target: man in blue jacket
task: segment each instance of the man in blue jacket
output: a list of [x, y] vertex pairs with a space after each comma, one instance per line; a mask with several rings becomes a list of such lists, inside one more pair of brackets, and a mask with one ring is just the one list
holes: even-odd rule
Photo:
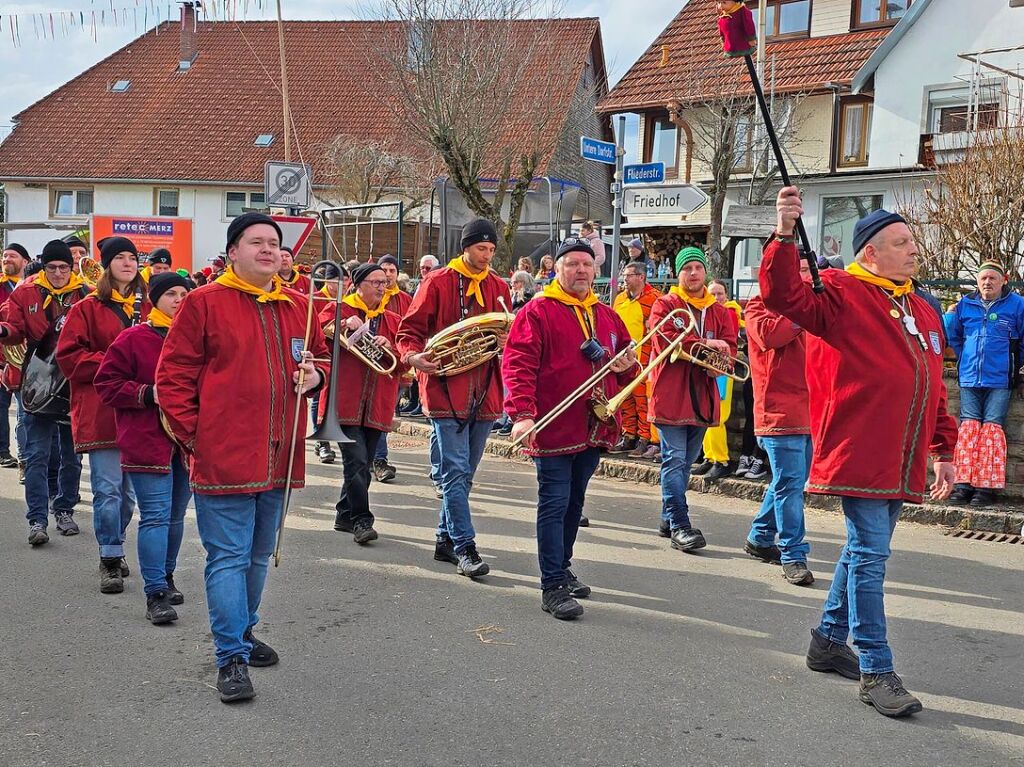
[[953, 503], [986, 506], [995, 501], [995, 492], [1005, 486], [1006, 464], [1006, 439], [1003, 429], [1012, 391], [1019, 386], [1024, 334], [1024, 298], [1008, 289], [1006, 272], [1001, 264], [990, 261], [982, 264], [977, 277], [978, 291], [962, 299], [947, 316], [948, 342], [957, 355], [961, 393], [960, 426], [955, 459], [957, 484], [949, 500]]

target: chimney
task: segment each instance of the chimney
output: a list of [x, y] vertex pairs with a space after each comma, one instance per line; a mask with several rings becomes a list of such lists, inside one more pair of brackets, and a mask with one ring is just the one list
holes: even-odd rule
[[187, 0], [181, 3], [181, 25], [180, 42], [179, 63], [178, 67], [179, 71], [188, 71], [198, 55], [197, 32], [195, 10], [198, 3], [191, 0]]

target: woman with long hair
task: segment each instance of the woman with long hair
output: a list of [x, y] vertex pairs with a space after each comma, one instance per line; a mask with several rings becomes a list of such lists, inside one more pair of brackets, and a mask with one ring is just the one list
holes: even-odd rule
[[135, 499], [129, 479], [122, 471], [113, 410], [101, 400], [94, 384], [94, 379], [108, 349], [121, 332], [146, 320], [149, 310], [145, 284], [139, 272], [138, 251], [133, 241], [123, 237], [110, 237], [105, 240], [101, 252], [102, 274], [97, 283], [95, 292], [75, 304], [69, 312], [57, 346], [57, 362], [71, 385], [71, 423], [75, 452], [89, 455], [91, 489], [93, 494], [93, 523], [100, 554], [100, 592], [119, 593], [123, 591], [123, 580], [129, 573], [124, 557], [124, 537], [134, 509]]
[[173, 576], [183, 535], [185, 510], [191, 497], [187, 465], [180, 448], [161, 426], [158, 393], [155, 386], [156, 367], [165, 338], [179, 307], [190, 289], [188, 280], [175, 273], [163, 273], [150, 277], [148, 295], [152, 308], [147, 322], [132, 327], [119, 334], [107, 351], [93, 382], [103, 402], [114, 410], [121, 468], [131, 481], [139, 505], [138, 556], [147, 601], [146, 618], [155, 625], [178, 620], [174, 605], [182, 605], [185, 599], [174, 583]]

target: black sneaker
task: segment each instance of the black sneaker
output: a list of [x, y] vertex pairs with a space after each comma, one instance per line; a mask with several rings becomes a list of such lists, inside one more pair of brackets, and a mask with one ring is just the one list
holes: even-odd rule
[[353, 525], [353, 538], [356, 543], [360, 545], [364, 545], [370, 542], [378, 539], [378, 534], [371, 524], [359, 519]]
[[975, 507], [982, 507], [992, 505], [996, 502], [996, 493], [989, 489], [980, 488], [975, 490], [973, 497], [970, 500], [970, 506]]
[[328, 465], [333, 464], [336, 459], [337, 455], [328, 442], [322, 441], [317, 443], [316, 448], [316, 454], [321, 464]]
[[567, 584], [543, 590], [542, 599], [542, 610], [549, 613], [554, 617], [560, 620], [573, 620], [583, 615], [584, 609], [571, 595]]
[[899, 676], [894, 672], [879, 674], [862, 674], [859, 697], [862, 702], [874, 706], [879, 713], [891, 717], [902, 717], [922, 711], [923, 707], [920, 701], [905, 688]]
[[5, 468], [17, 468], [19, 464], [18, 460], [9, 454], [2, 454], [0, 457], [0, 467]]
[[752, 462], [749, 471], [742, 477], [748, 480], [759, 481], [769, 477], [769, 466], [767, 462], [756, 457]]
[[664, 520], [659, 521], [658, 534], [659, 536], [665, 538], [671, 538], [671, 530], [670, 523]]
[[99, 571], [100, 575], [100, 589], [101, 593], [108, 594], [120, 593], [124, 591], [123, 577], [121, 573], [121, 558], [101, 558]]
[[814, 582], [814, 577], [807, 567], [805, 562], [787, 562], [782, 565], [783, 575], [786, 581], [793, 585], [804, 586], [811, 586]]
[[166, 589], [168, 596], [168, 603], [172, 605], [180, 605], [184, 604], [184, 595], [176, 586], [173, 579], [173, 573], [167, 573], [165, 579], [166, 585]]
[[413, 418], [420, 418], [424, 417], [424, 413], [421, 405], [417, 404], [414, 408], [402, 414], [404, 417]]
[[830, 641], [816, 630], [811, 629], [811, 641], [806, 656], [806, 664], [809, 669], [819, 672], [833, 672], [852, 680], [857, 680], [861, 678], [858, 656], [848, 645]]
[[62, 536], [71, 536], [78, 535], [80, 531], [79, 527], [73, 519], [72, 514], [65, 512], [61, 512], [54, 515], [55, 521], [55, 527]]
[[735, 477], [743, 477], [750, 469], [754, 459], [752, 456], [742, 455], [739, 460], [737, 468], [733, 473]]
[[578, 525], [580, 527], [590, 527], [590, 521], [588, 517], [584, 515], [581, 515]]
[[147, 596], [146, 618], [155, 625], [166, 624], [177, 620], [178, 616], [176, 612], [169, 602], [169, 596], [167, 591], [159, 591]]
[[126, 578], [130, 576], [130, 570], [124, 557], [121, 557], [119, 563], [119, 568], [120, 574], [122, 578]]
[[334, 524], [334, 530], [349, 533], [353, 533], [354, 531], [353, 523], [348, 515], [341, 512], [337, 512]]
[[450, 537], [446, 536], [435, 538], [435, 545], [434, 560], [459, 565], [459, 559], [454, 550], [454, 544]]
[[746, 553], [753, 558], [757, 559], [769, 564], [773, 564], [777, 565], [781, 563], [781, 551], [774, 545], [764, 547], [756, 545], [750, 541], [746, 540], [743, 548]]
[[589, 597], [592, 592], [591, 587], [581, 582], [571, 570], [567, 570], [566, 573], [569, 580], [567, 586], [570, 596], [577, 599], [583, 599]]
[[608, 454], [617, 454], [628, 453], [635, 449], [638, 441], [638, 438], [634, 436], [624, 436], [617, 444], [608, 450]]
[[714, 463], [708, 472], [702, 476], [708, 481], [717, 481], [730, 475], [729, 464], [727, 463]]
[[967, 505], [972, 499], [974, 495], [974, 488], [968, 484], [957, 484], [946, 502], [951, 505]]
[[691, 476], [703, 476], [709, 472], [715, 464], [706, 460], [692, 467], [691, 472]]
[[388, 482], [395, 478], [396, 474], [395, 468], [387, 463], [386, 459], [374, 459], [372, 467], [375, 478], [382, 483]]
[[39, 523], [35, 523], [30, 526], [30, 529], [28, 539], [29, 544], [34, 547], [48, 543], [49, 539], [45, 525]]
[[672, 531], [671, 536], [671, 547], [683, 551], [690, 551], [702, 548], [706, 546], [706, 541], [700, 530], [695, 528], [680, 528]]
[[481, 559], [474, 544], [469, 544], [462, 552], [457, 554], [458, 560], [457, 570], [458, 574], [473, 578], [483, 576], [489, 574], [489, 565]]
[[248, 672], [248, 667], [239, 655], [229, 659], [228, 664], [218, 669], [217, 688], [222, 702], [228, 703], [252, 699], [255, 694]]
[[248, 665], [254, 667], [266, 667], [274, 665], [279, 662], [279, 657], [275, 650], [267, 644], [254, 637], [251, 628], [245, 632], [243, 638], [252, 644]]

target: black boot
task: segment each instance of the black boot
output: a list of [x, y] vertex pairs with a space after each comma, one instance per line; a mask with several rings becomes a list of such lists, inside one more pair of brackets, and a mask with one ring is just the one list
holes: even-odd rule
[[658, 534], [660, 537], [667, 538], [671, 538], [671, 530], [670, 523], [662, 519], [659, 523]]
[[120, 574], [122, 578], [126, 578], [130, 576], [130, 570], [124, 557], [121, 557], [119, 561], [119, 568]]
[[227, 703], [251, 699], [255, 693], [248, 672], [248, 667], [239, 655], [230, 659], [228, 664], [218, 669], [217, 686], [222, 702]]
[[567, 570], [566, 573], [569, 579], [567, 586], [571, 597], [578, 599], [586, 598], [590, 596], [592, 591], [590, 587], [579, 580], [571, 570]]
[[679, 528], [671, 532], [671, 547], [683, 551], [690, 551], [702, 548], [706, 546], [706, 541], [700, 530], [695, 528]]
[[946, 502], [952, 505], [967, 505], [972, 499], [975, 492], [973, 487], [968, 484], [958, 483]]
[[580, 527], [590, 527], [590, 521], [588, 517], [584, 515], [580, 519], [578, 525]]
[[542, 601], [542, 610], [549, 613], [554, 617], [560, 620], [573, 620], [583, 615], [584, 609], [570, 594], [567, 584], [543, 590]]
[[449, 536], [445, 535], [435, 539], [435, 546], [434, 559], [437, 561], [458, 565], [459, 560], [455, 553], [454, 544]]
[[748, 555], [765, 563], [778, 565], [781, 561], [781, 553], [777, 546], [772, 545], [764, 547], [755, 544], [746, 539], [743, 549]]
[[121, 558], [115, 557], [113, 558], [101, 558], [100, 565], [100, 589], [101, 593], [108, 594], [121, 593], [124, 589], [123, 578], [121, 572]]
[[812, 628], [811, 633], [811, 640], [806, 657], [806, 665], [812, 670], [820, 672], [835, 672], [848, 679], [857, 680], [861, 678], [858, 655], [847, 645], [831, 641]]
[[893, 672], [879, 674], [862, 674], [859, 696], [862, 702], [873, 705], [878, 712], [888, 717], [902, 717], [922, 711], [923, 707], [920, 701], [905, 688], [899, 676]]
[[181, 591], [176, 586], [173, 579], [173, 573], [167, 573], [165, 578], [167, 586], [166, 590], [168, 595], [168, 602], [172, 605], [182, 605], [184, 602], [184, 597]]
[[783, 571], [783, 576], [790, 584], [801, 586], [811, 586], [814, 582], [814, 576], [808, 568], [805, 562], [787, 562], [782, 565]]
[[177, 620], [178, 616], [176, 612], [169, 602], [169, 596], [167, 591], [159, 591], [147, 596], [147, 601], [146, 618], [155, 625], [166, 624]]
[[249, 665], [253, 667], [266, 667], [274, 665], [279, 662], [279, 656], [269, 645], [255, 638], [250, 627], [245, 633], [243, 638], [252, 644], [252, 649], [250, 652]]
[[356, 543], [360, 545], [365, 545], [370, 542], [378, 539], [378, 534], [371, 524], [361, 519], [353, 523], [353, 538]]

